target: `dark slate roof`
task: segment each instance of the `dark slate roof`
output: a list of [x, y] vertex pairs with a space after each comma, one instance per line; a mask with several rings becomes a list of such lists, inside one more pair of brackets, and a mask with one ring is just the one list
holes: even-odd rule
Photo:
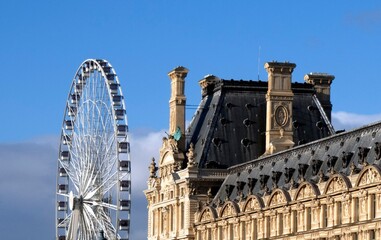
[[276, 188], [290, 189], [292, 187], [296, 187], [303, 179], [312, 182], [326, 181], [331, 175], [339, 173], [347, 176], [354, 173], [358, 173], [362, 168], [368, 164], [380, 164], [381, 150], [381, 122], [380, 122], [351, 131], [338, 134], [278, 153], [229, 168], [229, 174], [214, 199], [214, 204], [218, 205], [226, 200], [234, 200], [239, 198], [239, 190], [243, 191], [241, 197], [244, 198], [251, 194], [257, 194], [262, 195]]
[[[217, 80], [213, 90], [203, 96], [202, 100], [193, 118], [187, 131], [187, 144], [193, 143], [195, 151], [197, 155], [195, 160], [200, 168], [227, 168], [234, 165], [243, 163], [260, 157], [265, 151], [266, 111], [266, 95], [268, 86], [268, 82], [255, 81]], [[312, 96], [315, 92], [314, 86], [306, 83], [292, 83], [292, 90], [294, 94], [293, 108], [294, 134], [294, 138], [295, 146], [313, 141], [329, 135], [326, 126], [323, 124], [321, 128], [316, 127], [317, 122], [324, 122], [313, 101]]]

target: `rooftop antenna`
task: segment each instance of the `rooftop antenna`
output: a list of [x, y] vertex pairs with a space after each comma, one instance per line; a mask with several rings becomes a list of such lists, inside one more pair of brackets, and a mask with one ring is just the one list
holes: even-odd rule
[[259, 44], [258, 56], [258, 60], [257, 69], [258, 73], [257, 78], [259, 79], [257, 79], [259, 82], [260, 78], [259, 70], [260, 64], [260, 55], [261, 47]]

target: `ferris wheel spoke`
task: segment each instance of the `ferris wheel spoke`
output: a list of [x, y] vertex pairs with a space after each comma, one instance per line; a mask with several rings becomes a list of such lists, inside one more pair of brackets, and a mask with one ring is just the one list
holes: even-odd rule
[[84, 174], [82, 179], [81, 186], [83, 186], [81, 190], [81, 194], [85, 195], [91, 190], [91, 186], [95, 185], [96, 175], [95, 171], [94, 166], [89, 166], [90, 169], [86, 170], [82, 172]]
[[80, 228], [80, 226], [79, 224], [81, 216], [80, 215], [80, 211], [76, 209], [77, 210], [73, 210], [70, 220], [69, 226], [67, 234], [69, 240], [70, 239], [77, 240], [78, 232]]
[[101, 207], [109, 209], [116, 210], [118, 209], [116, 205], [108, 203], [101, 201], [94, 201], [90, 199], [91, 200], [84, 200], [84, 202], [93, 206]]
[[105, 230], [107, 239], [112, 239], [116, 236], [116, 232], [117, 232], [111, 221], [109, 214], [106, 213], [103, 208], [100, 208], [99, 211], [100, 218]]
[[102, 195], [103, 195], [110, 191], [113, 187], [117, 185], [118, 181], [124, 178], [127, 174], [128, 173], [120, 173], [118, 177], [118, 172], [114, 172], [108, 179], [104, 179], [104, 182], [87, 195], [86, 198], [88, 199], [92, 198], [93, 195], [101, 189], [102, 189]]
[[99, 206], [103, 206], [102, 207], [114, 210], [117, 210], [118, 209], [116, 205], [103, 202], [99, 204], [101, 205]]
[[96, 230], [95, 232], [95, 227], [93, 223], [93, 219], [89, 216], [88, 215], [84, 209], [83, 213], [83, 217], [80, 225], [80, 238], [78, 239], [83, 239], [88, 240], [92, 239], [91, 236], [95, 236]]
[[65, 197], [69, 197], [69, 194], [59, 193], [58, 191], [57, 195]]
[[69, 226], [72, 216], [72, 213], [71, 213], [67, 216], [61, 221], [57, 224], [57, 227], [65, 227]]
[[[98, 215], [97, 217], [92, 208], [89, 204], [84, 204], [84, 220], [87, 222], [83, 225], [85, 225], [87, 229], [87, 232], [92, 232], [94, 237], [97, 233], [96, 229], [99, 229], [99, 225], [101, 230], [102, 229], [105, 229], [101, 226], [103, 226], [102, 221], [101, 222]], [[94, 206], [97, 208], [97, 214], [99, 214], [99, 210], [98, 207]]]
[[77, 177], [77, 176], [73, 170], [72, 172], [70, 165], [60, 160], [59, 159], [60, 164], [65, 170], [65, 171], [67, 174], [69, 178], [72, 182], [78, 192], [78, 190], [79, 183]]
[[109, 191], [117, 182], [117, 179], [115, 180], [113, 179], [117, 178], [117, 173], [118, 172], [116, 172], [107, 179], [103, 179], [103, 180], [102, 184], [101, 184], [96, 187], [91, 191], [86, 194], [85, 197], [87, 199], [91, 199], [97, 192], [101, 191], [100, 194], [103, 195]]

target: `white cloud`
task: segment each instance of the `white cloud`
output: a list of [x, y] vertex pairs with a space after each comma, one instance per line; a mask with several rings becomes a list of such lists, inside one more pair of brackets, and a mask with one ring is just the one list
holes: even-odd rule
[[165, 135], [164, 129], [163, 131], [152, 132], [142, 133], [138, 134], [132, 133], [130, 137], [131, 147], [132, 176], [133, 180], [133, 186], [136, 190], [141, 191], [146, 188], [149, 174], [148, 168], [150, 164], [153, 157], [156, 159], [156, 164], [158, 164], [159, 150], [162, 143], [162, 139]]
[[[4, 217], [0, 218], [0, 230], [2, 239], [13, 240], [19, 239], [22, 236], [28, 236], [27, 239], [53, 239], [55, 234], [55, 206], [56, 174], [59, 138], [56, 136], [43, 136], [26, 142], [16, 143], [0, 143], [0, 161], [2, 165], [0, 168], [0, 211]], [[143, 191], [146, 187], [146, 183], [148, 176], [148, 167], [153, 156], [157, 159], [164, 131], [156, 132], [142, 132], [131, 135], [132, 187], [131, 239], [145, 239], [147, 236], [147, 205]]]
[[359, 114], [341, 111], [337, 112], [333, 112], [332, 115], [332, 122], [336, 130], [340, 130], [343, 129], [348, 130], [366, 125], [381, 120], [381, 114], [373, 114], [369, 115]]
[[356, 13], [348, 14], [345, 19], [345, 20], [348, 24], [353, 25], [365, 30], [369, 31], [373, 31], [378, 30], [378, 28], [381, 24], [381, 10], [380, 8], [376, 8], [371, 10], [365, 11], [361, 11]]
[[162, 143], [162, 139], [165, 134], [164, 129], [163, 131], [140, 133], [138, 134], [132, 133], [130, 140], [131, 144], [132, 184], [132, 210], [131, 217], [132, 215], [131, 228], [131, 239], [147, 239], [147, 203], [143, 192], [147, 187], [147, 182], [149, 174], [148, 168], [153, 156], [156, 160], [156, 164], [158, 164], [159, 150]]
[[0, 144], [0, 160], [2, 164], [0, 168], [0, 189], [1, 193], [0, 204], [0, 210], [3, 216], [8, 216], [0, 218], [0, 230], [2, 238], [10, 240], [18, 239], [22, 236], [28, 236], [29, 239], [50, 239], [54, 238], [54, 224], [55, 180], [57, 152], [48, 142], [44, 143], [41, 142], [37, 143], [30, 142], [22, 143]]

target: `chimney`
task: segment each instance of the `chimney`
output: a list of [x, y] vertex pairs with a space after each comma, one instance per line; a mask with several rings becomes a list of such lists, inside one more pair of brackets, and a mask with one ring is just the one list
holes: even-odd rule
[[316, 91], [316, 95], [322, 106], [329, 120], [330, 121], [331, 121], [331, 117], [332, 105], [330, 99], [330, 86], [332, 82], [335, 78], [335, 76], [327, 74], [328, 73], [311, 73], [304, 76], [304, 80], [308, 83], [314, 85], [314, 87]]
[[292, 117], [292, 109], [293, 97], [294, 95], [291, 88], [291, 76], [296, 64], [287, 62], [282, 63], [278, 62], [267, 62], [264, 67], [268, 73], [268, 90], [266, 96], [267, 107], [266, 116], [266, 150], [265, 155], [271, 154], [291, 148], [294, 144], [293, 140]]
[[202, 90], [201, 91], [202, 97], [204, 97], [213, 93], [215, 86], [220, 80], [219, 78], [213, 75], [209, 74], [205, 76], [204, 77], [204, 78], [199, 81], [199, 83], [201, 87]]
[[185, 129], [185, 111], [186, 97], [184, 93], [185, 79], [189, 70], [184, 67], [180, 66], [174, 69], [168, 73], [171, 81], [171, 96], [169, 102], [170, 113], [169, 130], [169, 134], [173, 136], [176, 135], [181, 134], [180, 140], [175, 140], [179, 143], [177, 145], [180, 150], [185, 151], [185, 141], [184, 137]]

